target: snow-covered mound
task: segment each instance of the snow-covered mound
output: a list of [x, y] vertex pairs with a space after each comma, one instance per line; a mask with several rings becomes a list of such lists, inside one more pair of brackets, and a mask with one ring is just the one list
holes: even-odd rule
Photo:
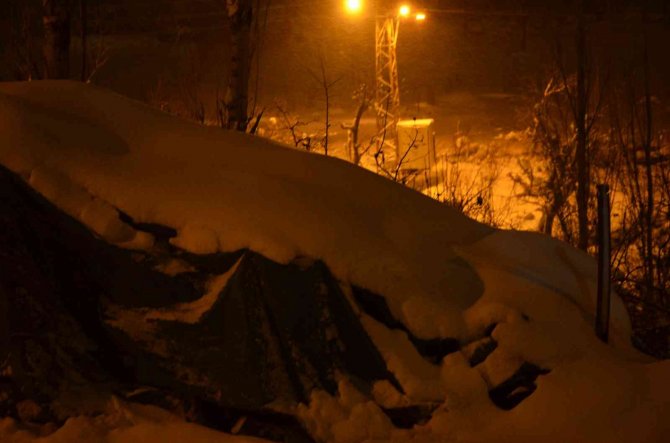
[[[72, 82], [0, 83], [0, 162], [24, 178], [34, 189], [110, 243], [126, 248], [151, 251], [156, 238], [138, 227], [144, 223], [174, 228], [171, 244], [196, 254], [248, 249], [282, 264], [303, 257], [324, 261], [359, 310], [360, 320], [405, 393], [401, 393], [387, 382], [377, 384], [370, 399], [342, 379], [337, 398], [314, 390], [311, 402], [294, 410], [314, 438], [325, 441], [356, 442], [372, 439], [392, 441], [512, 441], [661, 442], [670, 430], [670, 363], [645, 361], [630, 346], [630, 326], [621, 301], [614, 296], [610, 346], [600, 343], [592, 333], [596, 268], [593, 259], [562, 243], [537, 234], [497, 231], [468, 219], [455, 210], [342, 161], [292, 150], [262, 139], [188, 123], [100, 89]], [[410, 429], [397, 429], [383, 410], [432, 403], [431, 416]], [[197, 323], [207, 304], [179, 305], [173, 320]], [[16, 436], [9, 425], [2, 425], [0, 432]], [[179, 264], [164, 269], [166, 273], [180, 273]], [[143, 318], [165, 315], [143, 310]]]
[[[388, 296], [399, 316], [423, 308], [422, 299], [433, 299], [432, 317], [468, 307], [482, 294], [475, 273], [464, 271], [453, 246], [471, 243], [491, 231], [452, 210], [344, 162], [287, 149], [262, 139], [201, 127], [152, 110], [140, 104], [95, 88], [67, 82], [6, 84], [2, 86], [0, 162], [29, 179], [32, 186], [113, 243], [146, 242], [118, 222], [113, 206], [131, 215], [137, 222], [155, 222], [178, 229], [174, 244], [196, 253], [237, 250], [246, 247], [277, 261], [286, 262], [299, 255], [323, 258], [337, 276]], [[450, 327], [452, 334], [460, 333], [457, 320]]]

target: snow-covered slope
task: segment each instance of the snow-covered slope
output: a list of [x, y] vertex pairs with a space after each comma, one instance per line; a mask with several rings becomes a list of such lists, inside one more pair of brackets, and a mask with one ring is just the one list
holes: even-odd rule
[[[670, 421], [669, 362], [647, 363], [629, 346], [630, 327], [621, 300], [613, 298], [612, 345], [601, 344], [592, 334], [596, 268], [593, 259], [560, 242], [532, 233], [497, 231], [466, 218], [456, 210], [339, 160], [296, 151], [259, 138], [198, 126], [160, 113], [104, 90], [72, 82], [0, 83], [0, 162], [25, 178], [36, 190], [111, 243], [129, 248], [150, 249], [154, 239], [119, 220], [118, 209], [140, 222], [156, 223], [174, 228], [178, 234], [171, 242], [194, 253], [227, 252], [246, 247], [282, 264], [302, 256], [323, 260], [344, 286], [354, 285], [384, 296], [392, 314], [421, 339], [454, 338], [475, 348], [479, 340], [494, 340], [498, 346], [476, 365], [465, 348], [434, 364], [423, 360], [403, 330], [391, 329], [361, 311], [361, 320], [408, 396], [398, 400], [388, 388], [380, 385], [376, 403], [400, 404], [407, 401], [435, 402], [441, 405], [428, 423], [411, 431], [394, 430], [375, 403], [350, 393], [351, 389], [344, 381], [339, 400], [314, 392], [314, 402], [298, 411], [312, 435], [324, 440], [355, 442], [370, 438], [481, 441], [557, 441], [661, 441]], [[487, 390], [511, 377], [523, 362], [545, 370], [533, 395], [509, 412], [494, 407]]]
[[151, 221], [174, 227], [180, 233], [173, 243], [194, 252], [228, 251], [247, 247], [282, 263], [300, 255], [323, 258], [338, 276], [390, 297], [398, 313], [416, 297], [430, 297], [442, 311], [467, 307], [481, 295], [455, 262], [454, 245], [470, 243], [486, 235], [491, 230], [444, 206], [341, 161], [291, 150], [258, 138], [197, 126], [149, 109], [136, 102], [94, 88], [66, 82], [3, 84], [0, 161], [28, 178], [34, 187], [112, 242], [140, 240], [119, 223], [109, 205], [122, 209], [138, 221]]

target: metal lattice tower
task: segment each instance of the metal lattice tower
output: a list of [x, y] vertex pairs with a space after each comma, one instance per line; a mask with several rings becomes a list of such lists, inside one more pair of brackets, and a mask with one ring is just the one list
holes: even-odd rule
[[375, 106], [377, 125], [377, 148], [385, 154], [395, 158], [397, 142], [397, 133], [396, 128], [399, 118], [400, 101], [398, 75], [397, 52], [397, 45], [399, 26], [399, 17], [395, 15], [376, 16], [376, 45], [375, 49], [376, 59], [375, 67], [376, 71], [375, 84]]

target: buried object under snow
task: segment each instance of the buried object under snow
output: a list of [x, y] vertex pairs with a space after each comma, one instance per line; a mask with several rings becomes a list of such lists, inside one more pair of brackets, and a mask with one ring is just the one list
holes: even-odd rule
[[[605, 346], [593, 335], [596, 263], [585, 254], [543, 235], [493, 229], [471, 221], [457, 211], [339, 160], [291, 150], [260, 138], [190, 124], [104, 90], [77, 82], [0, 83], [0, 162], [18, 175], [3, 174], [0, 292], [0, 441], [9, 433], [3, 415], [19, 416], [25, 422], [95, 413], [94, 394], [125, 393], [129, 399], [161, 405], [207, 425], [233, 431], [241, 416], [249, 416], [241, 431], [285, 440], [267, 430], [300, 429], [294, 418], [248, 408], [274, 397], [271, 406], [280, 410], [310, 393], [310, 402], [294, 411], [311, 436], [321, 441], [355, 443], [371, 439], [448, 441], [655, 442], [666, 441], [669, 419], [668, 362], [648, 362], [630, 348], [630, 326], [620, 299], [613, 297], [611, 343]], [[236, 359], [240, 385], [251, 386], [248, 396], [217, 372], [221, 362], [211, 354]], [[371, 372], [384, 381], [373, 386], [372, 397], [356, 396], [341, 382], [336, 396], [328, 395], [339, 373], [365, 393]], [[235, 339], [220, 340], [230, 324], [259, 328]], [[351, 311], [341, 294], [359, 304], [352, 332], [364, 330], [368, 335], [347, 336]], [[287, 307], [307, 294], [314, 299], [295, 313]], [[352, 349], [366, 352], [365, 367], [357, 366]], [[50, 201], [53, 207], [22, 183], [19, 176]], [[229, 325], [213, 320], [215, 312], [228, 317]], [[243, 353], [254, 356], [253, 365], [244, 364]], [[348, 312], [335, 319], [338, 305]], [[296, 327], [307, 316], [309, 328]], [[396, 379], [406, 396], [393, 387]]]
[[[90, 404], [76, 404], [83, 397], [133, 391], [129, 398], [168, 407], [175, 398], [195, 409], [194, 419], [229, 431], [237, 417], [256, 413], [257, 430], [250, 419], [246, 431], [268, 436], [268, 426], [295, 428], [294, 422], [276, 424], [277, 419], [264, 412], [269, 404], [284, 407], [308, 402], [311, 390], [320, 389], [335, 394], [339, 375], [354, 381], [362, 391], [369, 391], [374, 381], [386, 380], [402, 391], [353, 311], [352, 306], [324, 264], [304, 260], [283, 266], [250, 251], [199, 257], [165, 245], [154, 254], [133, 252], [107, 244], [28, 187], [21, 179], [0, 166], [0, 212], [3, 273], [0, 277], [0, 317], [3, 327], [0, 336], [0, 358], [10, 370], [0, 381], [3, 394], [0, 413], [34, 421], [62, 419], [73, 413], [90, 413]], [[354, 287], [355, 298], [369, 314], [388, 321], [391, 328], [403, 327], [389, 312], [381, 298]], [[434, 407], [405, 407], [385, 412], [396, 426], [407, 427], [427, 421]], [[190, 264], [188, 271], [172, 277], [156, 270], [157, 263], [176, 258]], [[458, 351], [458, 344], [447, 339], [445, 346], [418, 339], [405, 329], [420, 353], [430, 349]], [[20, 404], [37, 404], [33, 415], [22, 414]], [[437, 355], [425, 354], [427, 360], [435, 363]], [[377, 298], [377, 306], [364, 299]], [[202, 295], [208, 280], [211, 287]]]
[[[362, 388], [379, 379], [394, 380], [326, 266], [317, 261], [306, 266], [277, 264], [251, 251], [197, 258], [176, 249], [166, 253], [192, 261], [193, 271], [172, 278], [153, 269], [158, 258], [117, 248], [93, 236], [86, 228], [51, 205], [10, 172], [0, 166], [0, 241], [2, 273], [0, 277], [0, 360], [8, 370], [0, 388], [14, 391], [0, 405], [2, 415], [16, 415], [16, 403], [28, 399], [42, 404], [45, 409], [31, 419], [68, 413], [64, 411], [48, 411], [52, 402], [64, 403], [60, 397], [78, 390], [89, 392], [103, 388], [110, 392], [148, 386], [176, 395], [232, 409], [259, 410], [271, 403], [290, 405], [306, 401], [312, 388], [337, 392], [336, 377], [341, 374], [359, 381]], [[209, 300], [203, 300], [199, 290], [211, 273], [230, 274], [225, 285]], [[205, 302], [195, 318], [180, 317], [172, 307], [192, 306]]]

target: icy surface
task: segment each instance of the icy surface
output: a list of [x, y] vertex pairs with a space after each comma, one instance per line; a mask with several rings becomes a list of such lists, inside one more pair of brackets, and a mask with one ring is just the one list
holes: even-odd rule
[[[464, 217], [459, 212], [339, 160], [292, 150], [265, 140], [183, 122], [101, 89], [70, 82], [0, 83], [0, 162], [24, 177], [37, 190], [110, 243], [133, 248], [152, 248], [154, 239], [119, 221], [118, 208], [138, 222], [158, 223], [177, 229], [172, 243], [197, 254], [249, 248], [281, 263], [302, 256], [323, 259], [345, 288], [353, 284], [385, 296], [393, 315], [416, 336], [424, 339], [454, 337], [466, 344], [492, 338], [498, 346], [482, 362], [470, 367], [470, 346], [446, 356], [439, 364], [430, 363], [418, 353], [406, 331], [389, 328], [360, 312], [361, 321], [405, 391], [405, 396], [386, 383], [375, 386], [372, 400], [343, 380], [337, 397], [314, 391], [309, 405], [301, 405], [296, 412], [312, 435], [327, 442], [393, 441], [546, 442], [663, 442], [670, 431], [670, 362], [651, 362], [630, 347], [630, 325], [620, 299], [613, 299], [611, 344], [602, 344], [593, 334], [596, 265], [592, 259], [562, 243], [537, 234], [493, 230]], [[100, 433], [94, 419], [74, 418], [44, 441], [142, 441], [147, 432], [170, 439], [153, 420], [128, 423], [115, 422]], [[489, 389], [508, 378], [524, 362], [550, 372], [537, 378], [537, 391], [509, 412], [497, 408], [489, 397]], [[227, 274], [215, 278], [201, 299], [164, 310], [136, 311], [137, 323], [164, 318], [196, 323], [227, 280]], [[379, 407], [397, 407], [419, 402], [439, 405], [429, 421], [410, 430], [396, 429]], [[189, 435], [178, 441], [230, 441], [231, 437], [169, 419], [175, 435]], [[0, 423], [0, 434], [22, 441], [34, 441], [34, 435], [20, 430], [7, 418]], [[182, 271], [178, 263], [164, 269], [168, 274]]]

